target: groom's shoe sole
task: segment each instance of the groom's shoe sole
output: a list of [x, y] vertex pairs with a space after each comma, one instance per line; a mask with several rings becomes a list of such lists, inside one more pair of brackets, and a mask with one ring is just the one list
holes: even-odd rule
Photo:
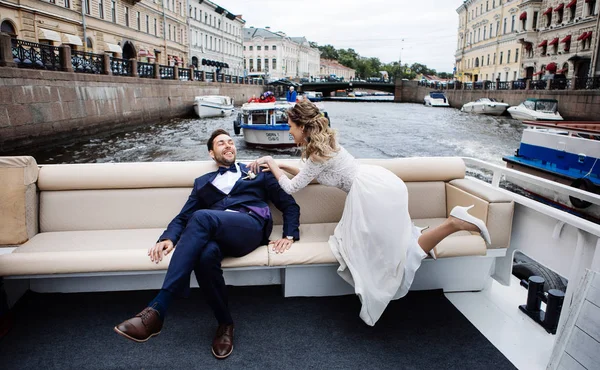
[[132, 337], [121, 331], [115, 326], [114, 328], [113, 328], [116, 333], [126, 338], [138, 343], [143, 343], [147, 341], [151, 338], [160, 334], [160, 331], [156, 333], [151, 334], [148, 338], [142, 339], [136, 339]]

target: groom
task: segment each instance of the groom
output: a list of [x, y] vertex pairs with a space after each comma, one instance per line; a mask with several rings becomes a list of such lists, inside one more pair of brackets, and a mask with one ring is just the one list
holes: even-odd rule
[[212, 354], [219, 359], [227, 358], [233, 351], [234, 324], [228, 306], [226, 287], [222, 274], [221, 262], [225, 256], [240, 257], [251, 252], [259, 246], [268, 243], [268, 238], [272, 230], [272, 220], [267, 201], [271, 201], [283, 214], [283, 236], [269, 245], [279, 254], [290, 248], [294, 240], [299, 240], [299, 207], [291, 196], [285, 193], [270, 172], [262, 172], [253, 177], [246, 166], [240, 163], [236, 164], [236, 148], [232, 139], [225, 130], [220, 129], [213, 132], [207, 144], [209, 153], [218, 166], [218, 170], [204, 175], [195, 180], [193, 189], [181, 212], [173, 219], [156, 244], [148, 250], [151, 261], [158, 263], [167, 254], [174, 251], [162, 288], [158, 294], [141, 313], [113, 328], [117, 333], [136, 342], [143, 342], [160, 333], [169, 306], [174, 296], [185, 296], [189, 295], [190, 275], [193, 270], [206, 300], [216, 316], [218, 326], [212, 346]]

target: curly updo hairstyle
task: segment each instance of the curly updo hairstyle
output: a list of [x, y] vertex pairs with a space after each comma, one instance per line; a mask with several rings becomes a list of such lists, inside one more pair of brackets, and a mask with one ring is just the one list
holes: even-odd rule
[[288, 118], [296, 124], [302, 127], [306, 137], [303, 147], [302, 159], [310, 159], [317, 162], [321, 162], [331, 157], [333, 153], [339, 150], [336, 143], [336, 132], [329, 127], [329, 121], [319, 110], [314, 104], [305, 98], [287, 111]]

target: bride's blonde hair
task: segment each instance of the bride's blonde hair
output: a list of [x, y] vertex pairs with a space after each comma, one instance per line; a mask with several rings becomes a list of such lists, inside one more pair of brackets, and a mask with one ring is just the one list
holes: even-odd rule
[[295, 104], [295, 106], [287, 111], [288, 118], [296, 124], [303, 127], [303, 131], [307, 137], [302, 145], [303, 149], [302, 156], [303, 159], [311, 159], [317, 162], [321, 162], [326, 160], [331, 157], [333, 153], [339, 150], [336, 143], [336, 132], [329, 127], [329, 121], [319, 110], [316, 106], [307, 99]]

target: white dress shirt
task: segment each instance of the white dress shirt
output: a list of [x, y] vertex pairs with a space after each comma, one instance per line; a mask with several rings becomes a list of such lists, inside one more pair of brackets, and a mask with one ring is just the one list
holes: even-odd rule
[[237, 172], [226, 171], [226, 172], [222, 174], [218, 174], [212, 182], [212, 184], [224, 193], [228, 195], [238, 180], [241, 176], [241, 171], [237, 163], [236, 166]]

